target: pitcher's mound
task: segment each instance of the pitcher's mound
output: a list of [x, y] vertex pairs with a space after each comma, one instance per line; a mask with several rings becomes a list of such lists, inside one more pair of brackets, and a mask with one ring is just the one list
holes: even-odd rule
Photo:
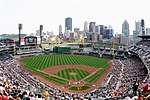
[[69, 75], [74, 76], [77, 74], [74, 72], [70, 72]]

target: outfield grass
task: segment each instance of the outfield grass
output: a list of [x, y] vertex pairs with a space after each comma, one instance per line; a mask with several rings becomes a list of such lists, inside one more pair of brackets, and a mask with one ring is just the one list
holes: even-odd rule
[[107, 63], [107, 59], [102, 58], [98, 58], [89, 56], [77, 55], [72, 55], [74, 56], [70, 55], [52, 55], [48, 56], [38, 56], [23, 58], [23, 60], [22, 60], [25, 64], [27, 66], [30, 68], [31, 67], [35, 69], [40, 70], [53, 66], [64, 65], [81, 65], [90, 66], [98, 68], [100, 68]]
[[[84, 70], [80, 70], [75, 68], [68, 68], [63, 70], [62, 70], [56, 73], [57, 74], [54, 74], [58, 76], [66, 79], [75, 81], [80, 80], [85, 77], [89, 75], [90, 73]], [[71, 72], [73, 72], [77, 75], [70, 75]]]
[[[96, 73], [85, 80], [84, 81], [88, 83], [95, 83], [107, 68], [108, 66], [108, 59], [102, 58], [93, 57], [89, 56], [77, 55], [50, 55], [48, 56], [38, 56], [23, 58], [21, 62], [24, 62], [25, 67], [43, 77], [59, 85], [63, 86], [68, 84], [69, 82], [65, 80], [50, 76], [38, 71], [52, 66], [65, 65], [81, 65], [90, 66], [98, 68], [101, 68], [101, 70]], [[56, 75], [60, 77], [62, 77], [66, 79], [76, 81], [76, 80], [80, 80], [85, 77], [89, 75], [90, 73], [86, 71], [77, 69], [75, 68], [68, 68], [70, 69], [65, 69], [60, 71], [55, 74]], [[74, 76], [69, 75], [70, 71], [71, 72], [75, 72], [77, 74]]]

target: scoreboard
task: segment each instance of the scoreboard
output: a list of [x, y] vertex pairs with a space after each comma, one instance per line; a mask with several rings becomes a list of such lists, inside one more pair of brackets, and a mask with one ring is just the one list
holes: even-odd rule
[[36, 45], [37, 43], [37, 37], [33, 36], [28, 36], [26, 37], [25, 38], [25, 45]]

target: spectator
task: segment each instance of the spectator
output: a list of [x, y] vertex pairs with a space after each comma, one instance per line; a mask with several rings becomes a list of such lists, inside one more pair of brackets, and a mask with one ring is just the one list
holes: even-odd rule
[[142, 86], [143, 92], [144, 97], [145, 96], [148, 89], [148, 84], [144, 79]]
[[9, 98], [8, 93], [4, 90], [3, 89], [2, 100], [9, 100]]
[[138, 96], [138, 100], [144, 100], [142, 96], [140, 91], [137, 93], [139, 93]]
[[49, 93], [47, 88], [44, 92], [45, 99], [48, 100], [49, 98]]
[[138, 89], [139, 83], [135, 81], [133, 85], [133, 92], [135, 96], [137, 95], [137, 91]]

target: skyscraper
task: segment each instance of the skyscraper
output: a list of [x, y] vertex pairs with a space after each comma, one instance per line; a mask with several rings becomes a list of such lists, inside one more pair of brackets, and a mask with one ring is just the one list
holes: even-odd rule
[[72, 18], [69, 17], [65, 19], [65, 29], [72, 31]]
[[59, 38], [63, 38], [62, 27], [60, 24], [59, 27], [58, 33], [59, 35], [58, 34]]
[[133, 33], [133, 43], [135, 44], [141, 40], [138, 36], [141, 36], [142, 34], [142, 30], [141, 21], [137, 21], [139, 22], [135, 22], [135, 31]]
[[62, 34], [62, 27], [63, 26], [59, 25], [59, 34]]
[[106, 26], [102, 25], [98, 25], [100, 26], [100, 34], [103, 35], [104, 35], [104, 27]]
[[95, 27], [96, 23], [94, 22], [90, 22], [89, 27], [89, 32], [95, 32]]
[[122, 25], [122, 35], [128, 37], [129, 37], [130, 33], [129, 32], [129, 25], [127, 21], [128, 20], [125, 20]]
[[136, 36], [138, 36], [142, 35], [142, 32], [141, 21], [137, 21], [139, 22], [135, 22], [135, 26]]
[[88, 22], [86, 20], [84, 23], [84, 31], [87, 31], [88, 29]]
[[146, 34], [144, 35], [150, 35], [150, 28], [146, 28]]
[[98, 25], [96, 26], [95, 27], [95, 32], [98, 34], [100, 34], [100, 26]]
[[106, 32], [104, 36], [106, 39], [111, 39], [112, 38], [114, 34], [114, 30], [113, 30], [112, 26], [108, 25], [110, 26], [106, 29], [105, 33]]

